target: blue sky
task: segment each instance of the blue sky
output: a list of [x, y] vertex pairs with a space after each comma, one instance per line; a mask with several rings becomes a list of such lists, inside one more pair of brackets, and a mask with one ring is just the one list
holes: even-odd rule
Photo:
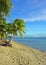
[[25, 21], [27, 32], [26, 30], [26, 35], [32, 36], [30, 35], [37, 36], [46, 36], [46, 0], [11, 0], [11, 2], [12, 2], [14, 7], [11, 9], [9, 17], [7, 17], [7, 21], [10, 22], [10, 21], [15, 19], [18, 18], [23, 19]]

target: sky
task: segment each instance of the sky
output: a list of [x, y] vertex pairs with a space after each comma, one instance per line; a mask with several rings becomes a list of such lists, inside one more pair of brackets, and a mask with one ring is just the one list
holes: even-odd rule
[[26, 35], [29, 36], [46, 36], [46, 0], [11, 0], [11, 1], [13, 5], [13, 9], [12, 7], [9, 15], [9, 17], [7, 17], [7, 21], [10, 22], [12, 20], [17, 19], [15, 18], [19, 19], [17, 18], [22, 19], [25, 21], [26, 29]]

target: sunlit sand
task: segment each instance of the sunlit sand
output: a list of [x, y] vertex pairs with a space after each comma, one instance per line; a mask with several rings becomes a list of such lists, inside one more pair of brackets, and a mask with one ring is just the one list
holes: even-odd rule
[[46, 53], [45, 53], [41, 51], [35, 50], [37, 49], [30, 48], [26, 46], [18, 44], [14, 42], [12, 42], [12, 47], [6, 46], [8, 47], [0, 46], [0, 65], [46, 65]]

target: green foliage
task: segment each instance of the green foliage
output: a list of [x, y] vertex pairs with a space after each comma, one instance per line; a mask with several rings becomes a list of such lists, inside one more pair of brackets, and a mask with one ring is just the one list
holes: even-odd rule
[[6, 37], [6, 33], [7, 31], [6, 30], [7, 26], [6, 19], [4, 17], [8, 15], [12, 5], [13, 4], [9, 1], [11, 0], [0, 0], [0, 37], [2, 38], [4, 35], [4, 33]]
[[0, 18], [0, 33], [1, 39], [3, 37], [6, 32], [6, 28], [5, 30], [6, 26], [6, 20], [4, 18]]
[[14, 20], [14, 23], [13, 24], [15, 28], [15, 31], [18, 32], [17, 36], [19, 33], [22, 38], [23, 34], [24, 32], [25, 34], [25, 24], [24, 20], [18, 19]]
[[10, 0], [0, 0], [0, 18], [2, 16], [6, 16], [9, 12], [12, 4], [11, 4]]
[[[20, 35], [22, 37], [25, 32], [25, 24], [24, 20], [18, 19], [15, 20], [11, 23], [6, 23], [6, 20], [4, 18], [0, 18], [0, 35], [2, 38], [5, 33], [5, 36], [10, 35], [10, 34], [14, 36], [16, 36]], [[6, 35], [6, 33], [7, 33], [7, 34]]]
[[12, 34], [16, 36], [17, 36], [19, 33], [21, 37], [25, 32], [25, 22], [23, 20], [19, 19], [15, 19], [12, 23], [8, 23], [7, 26], [7, 28], [6, 29], [8, 34]]
[[11, 8], [12, 4], [10, 1], [11, 0], [0, 0], [0, 34], [1, 40], [3, 36], [4, 38], [4, 34], [7, 38], [8, 33], [10, 36], [10, 34], [14, 36], [20, 35], [22, 37], [24, 33], [25, 35], [25, 24], [24, 20], [19, 19], [15, 19], [12, 23], [7, 23], [5, 18], [3, 17], [7, 16], [7, 15], [9, 12]]

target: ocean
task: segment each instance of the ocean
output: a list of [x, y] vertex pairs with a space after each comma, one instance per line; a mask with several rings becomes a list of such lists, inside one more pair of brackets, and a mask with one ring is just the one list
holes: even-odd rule
[[14, 41], [20, 44], [21, 44], [34, 48], [42, 51], [46, 51], [46, 37], [26, 37], [22, 38], [18, 37], [14, 37]]

